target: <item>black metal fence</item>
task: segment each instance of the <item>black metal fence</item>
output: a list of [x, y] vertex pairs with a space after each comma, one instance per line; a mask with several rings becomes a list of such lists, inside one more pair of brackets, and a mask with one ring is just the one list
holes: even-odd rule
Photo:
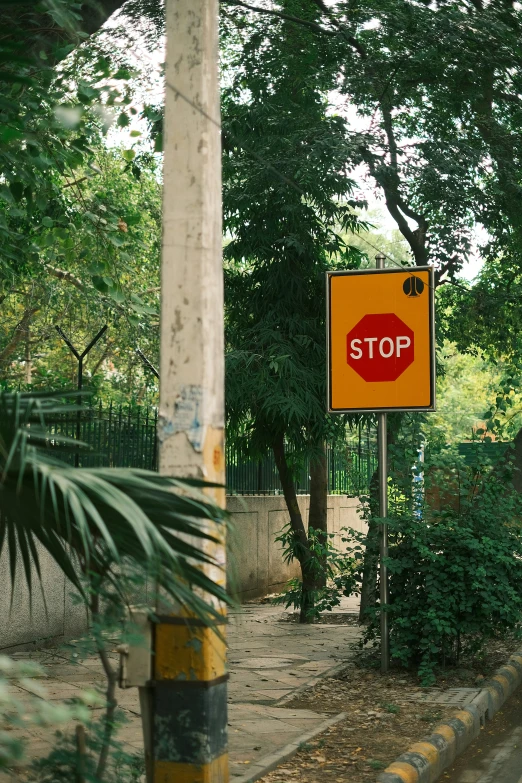
[[[328, 494], [343, 494], [356, 496], [367, 493], [372, 475], [377, 466], [377, 458], [375, 448], [360, 447], [356, 444], [327, 449]], [[259, 461], [245, 455], [233, 447], [226, 447], [226, 465], [227, 491], [241, 495], [272, 495], [283, 494], [273, 454], [269, 453]], [[296, 490], [298, 494], [310, 494], [310, 468], [306, 460], [298, 471]]]
[[[157, 410], [148, 408], [115, 406], [104, 407], [100, 404], [96, 406], [84, 406], [79, 414], [80, 424], [80, 440], [88, 446], [79, 450], [79, 464], [83, 467], [131, 467], [158, 470]], [[327, 448], [328, 492], [332, 494], [358, 495], [367, 493], [371, 477], [377, 465], [374, 433], [361, 428], [350, 444]], [[232, 493], [246, 495], [275, 495], [283, 493], [273, 455], [270, 451], [260, 460], [254, 459], [233, 446], [226, 446], [226, 476], [227, 490]], [[78, 415], [74, 410], [46, 422], [50, 434], [76, 438]], [[298, 494], [308, 494], [310, 487], [309, 463], [305, 462], [299, 469], [296, 487]], [[75, 462], [76, 449], [70, 449], [62, 454], [62, 458], [71, 464]]]
[[[157, 470], [157, 410], [108, 405], [105, 409], [101, 404], [97, 406], [84, 406], [79, 415], [75, 412], [67, 413], [46, 421], [47, 428], [52, 434], [76, 438], [78, 417], [80, 421], [80, 440], [88, 446], [79, 450], [79, 464], [83, 467], [130, 467]], [[74, 465], [76, 451], [67, 450], [60, 457]]]

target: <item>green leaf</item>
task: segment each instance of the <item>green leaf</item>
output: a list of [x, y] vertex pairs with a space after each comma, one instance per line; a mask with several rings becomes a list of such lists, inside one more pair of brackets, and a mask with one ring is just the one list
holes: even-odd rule
[[105, 281], [103, 277], [96, 275], [92, 276], [92, 282], [95, 288], [102, 293], [105, 294], [109, 291], [109, 285]]
[[17, 202], [20, 202], [24, 195], [25, 187], [23, 183], [19, 181], [14, 181], [9, 184], [10, 191]]
[[116, 247], [122, 247], [126, 242], [125, 236], [120, 233], [111, 233], [108, 235], [108, 239], [111, 244]]
[[123, 291], [116, 287], [110, 287], [108, 292], [110, 297], [116, 302], [121, 303], [125, 301], [125, 297]]
[[12, 141], [17, 140], [23, 139], [25, 135], [24, 132], [16, 128], [0, 125], [0, 142], [7, 144]]

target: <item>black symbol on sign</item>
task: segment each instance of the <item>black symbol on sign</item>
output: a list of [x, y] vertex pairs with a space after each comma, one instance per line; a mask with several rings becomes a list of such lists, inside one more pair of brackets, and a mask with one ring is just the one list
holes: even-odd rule
[[424, 283], [421, 279], [417, 277], [412, 275], [406, 279], [403, 285], [403, 290], [405, 294], [409, 297], [414, 297], [418, 296], [422, 294], [424, 289]]

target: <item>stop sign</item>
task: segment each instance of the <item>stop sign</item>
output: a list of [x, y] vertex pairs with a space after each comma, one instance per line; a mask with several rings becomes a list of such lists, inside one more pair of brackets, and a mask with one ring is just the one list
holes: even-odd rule
[[367, 382], [379, 382], [394, 381], [414, 362], [414, 333], [395, 313], [383, 313], [379, 314], [367, 314], [355, 325], [347, 335], [347, 363], [352, 368]]

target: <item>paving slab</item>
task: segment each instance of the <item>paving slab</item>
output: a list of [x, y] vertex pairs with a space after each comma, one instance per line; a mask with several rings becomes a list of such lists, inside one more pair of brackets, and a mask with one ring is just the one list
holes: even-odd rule
[[[227, 633], [229, 644], [229, 747], [231, 780], [238, 783], [258, 777], [282, 754], [287, 756], [303, 737], [313, 734], [336, 716], [334, 705], [330, 713], [318, 713], [308, 710], [289, 709], [284, 704], [302, 689], [333, 672], [353, 657], [352, 643], [358, 639], [359, 629], [351, 624], [301, 626], [287, 621], [288, 613], [280, 608], [261, 604], [248, 604], [244, 610], [230, 613]], [[103, 687], [104, 679], [99, 660], [93, 656], [83, 658], [72, 643], [65, 648], [55, 650], [16, 654], [17, 659], [36, 661], [46, 669], [40, 683], [53, 701], [69, 699], [82, 690]], [[120, 706], [128, 721], [119, 731], [119, 738], [132, 753], [142, 749], [140, 710], [137, 688], [118, 692]], [[39, 727], [29, 733], [28, 755], [33, 758], [46, 755], [54, 744], [54, 731]], [[29, 691], [13, 684], [12, 690], [22, 702], [30, 697]], [[112, 650], [111, 658], [117, 663], [117, 657]]]

